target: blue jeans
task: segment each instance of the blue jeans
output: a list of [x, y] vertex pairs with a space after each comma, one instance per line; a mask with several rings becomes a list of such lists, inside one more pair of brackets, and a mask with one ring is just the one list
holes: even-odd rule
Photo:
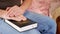
[[4, 19], [0, 19], [0, 34], [56, 34], [56, 22], [52, 19], [47, 16], [46, 16], [39, 14], [38, 14], [28, 11], [27, 10], [24, 14], [25, 17], [29, 19], [38, 23], [38, 24], [37, 28], [29, 30], [30, 31], [20, 32], [19, 32], [6, 23], [5, 24]]

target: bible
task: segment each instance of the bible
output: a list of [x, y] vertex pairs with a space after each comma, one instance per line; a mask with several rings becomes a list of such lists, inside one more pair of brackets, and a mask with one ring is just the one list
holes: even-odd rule
[[7, 23], [15, 29], [19, 31], [20, 32], [26, 31], [37, 27], [37, 22], [31, 21], [33, 20], [28, 19], [25, 21], [20, 21], [8, 20], [5, 19], [6, 24]]

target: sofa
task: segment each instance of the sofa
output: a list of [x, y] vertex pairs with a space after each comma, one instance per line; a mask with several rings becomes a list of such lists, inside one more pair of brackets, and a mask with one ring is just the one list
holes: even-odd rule
[[60, 1], [56, 2], [58, 1], [54, 2], [52, 2], [49, 10], [52, 17], [56, 22], [57, 26], [57, 34], [60, 34]]
[[57, 25], [57, 34], [60, 34], [60, 7], [56, 8], [52, 13], [52, 18], [56, 21]]

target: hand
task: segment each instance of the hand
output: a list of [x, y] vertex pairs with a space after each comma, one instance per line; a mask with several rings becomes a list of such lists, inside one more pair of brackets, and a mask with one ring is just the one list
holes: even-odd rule
[[[21, 20], [25, 21], [26, 19], [27, 18], [23, 16], [23, 10], [19, 9], [21, 8], [17, 6], [15, 6], [11, 7], [9, 9], [9, 7], [6, 9], [8, 12], [9, 17], [15, 17], [14, 20], [16, 17], [17, 21], [21, 21]], [[18, 20], [18, 18], [19, 18], [19, 19]]]
[[21, 14], [23, 15], [24, 11], [23, 13], [23, 9], [22, 9], [16, 5], [12, 7], [7, 7], [7, 9], [6, 9], [9, 13], [10, 17], [15, 16], [13, 15], [17, 16]]
[[16, 17], [9, 17], [8, 12], [9, 11], [1, 10], [0, 11], [0, 17], [6, 19], [10, 19], [18, 21], [22, 20]]
[[0, 10], [0, 17], [6, 19], [12, 19], [8, 16], [7, 12], [8, 14], [8, 12], [4, 10]]

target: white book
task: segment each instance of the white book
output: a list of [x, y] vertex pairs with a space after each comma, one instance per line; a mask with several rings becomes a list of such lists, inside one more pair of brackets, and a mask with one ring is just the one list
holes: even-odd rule
[[26, 31], [37, 27], [37, 23], [32, 21], [28, 19], [25, 21], [19, 21], [9, 20], [5, 20], [6, 24], [7, 23], [15, 29], [19, 31], [20, 32]]

